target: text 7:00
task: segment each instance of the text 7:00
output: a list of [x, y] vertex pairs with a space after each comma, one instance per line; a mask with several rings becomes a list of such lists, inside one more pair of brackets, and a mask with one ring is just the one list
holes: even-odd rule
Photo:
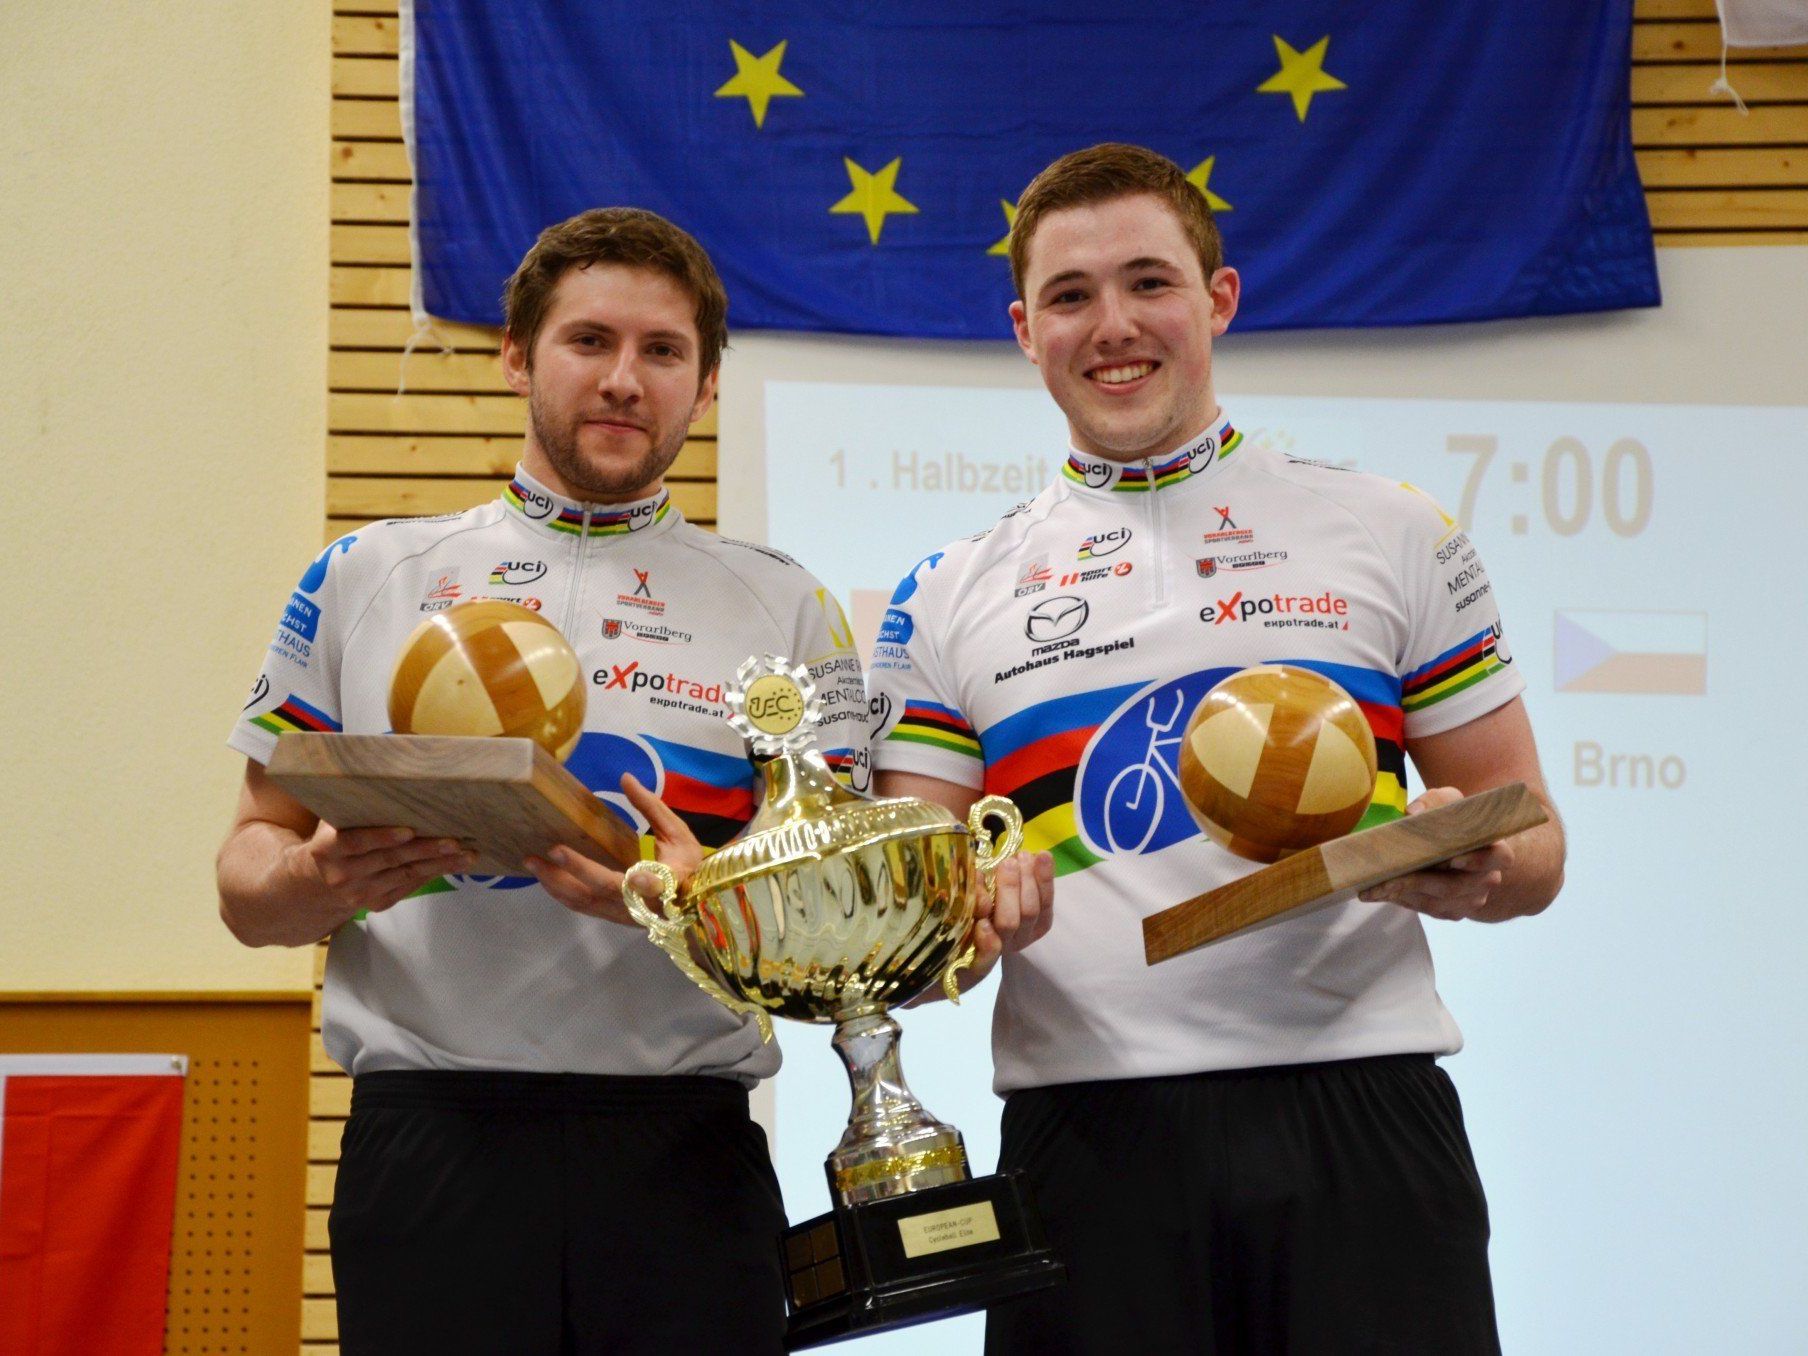
[[[1545, 450], [1538, 473], [1543, 520], [1550, 530], [1563, 537], [1577, 535], [1588, 526], [1598, 497], [1601, 515], [1611, 531], [1622, 538], [1640, 534], [1650, 522], [1654, 496], [1652, 459], [1648, 450], [1639, 440], [1624, 436], [1611, 444], [1601, 462], [1598, 495], [1595, 467], [1588, 448], [1580, 439], [1568, 435], [1557, 438]], [[1473, 457], [1460, 498], [1457, 517], [1464, 530], [1472, 527], [1477, 500], [1487, 473], [1497, 453], [1499, 441], [1495, 435], [1453, 434], [1446, 437], [1446, 452]], [[1511, 478], [1515, 483], [1529, 480], [1530, 467], [1524, 461], [1511, 464]], [[1524, 532], [1526, 518], [1515, 515], [1514, 532]]]

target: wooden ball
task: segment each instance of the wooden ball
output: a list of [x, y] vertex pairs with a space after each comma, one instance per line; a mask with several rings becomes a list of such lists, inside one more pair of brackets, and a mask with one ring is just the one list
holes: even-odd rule
[[1361, 708], [1340, 685], [1315, 672], [1290, 665], [1252, 667], [1227, 677], [1206, 694], [1186, 725], [1179, 757], [1180, 786], [1196, 820], [1210, 837], [1235, 854], [1267, 863], [1349, 832], [1361, 818], [1373, 798], [1377, 767], [1376, 741]]
[[562, 761], [569, 755], [581, 734], [587, 698], [576, 654], [558, 629], [536, 612], [513, 602], [486, 599], [461, 603], [426, 618], [402, 645], [390, 686], [388, 714], [394, 732], [430, 735], [515, 736], [531, 738]]

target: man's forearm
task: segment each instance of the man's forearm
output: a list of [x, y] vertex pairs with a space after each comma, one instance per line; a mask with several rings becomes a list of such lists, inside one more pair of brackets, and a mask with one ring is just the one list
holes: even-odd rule
[[1546, 797], [1539, 796], [1550, 819], [1545, 823], [1507, 839], [1514, 852], [1514, 863], [1504, 874], [1501, 884], [1490, 893], [1486, 906], [1474, 916], [1480, 922], [1498, 922], [1542, 912], [1554, 899], [1563, 883], [1566, 854], [1566, 836], [1556, 810]]
[[216, 862], [221, 917], [235, 937], [248, 946], [298, 946], [313, 943], [328, 935], [349, 917], [344, 907], [327, 892], [318, 878], [297, 868], [302, 840], [293, 829], [261, 821], [240, 825], [222, 847]]

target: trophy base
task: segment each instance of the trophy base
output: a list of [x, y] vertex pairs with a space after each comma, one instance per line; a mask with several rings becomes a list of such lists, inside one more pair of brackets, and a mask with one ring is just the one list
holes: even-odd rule
[[1019, 1173], [972, 1179], [836, 1210], [786, 1230], [781, 1246], [790, 1311], [786, 1344], [791, 1351], [969, 1312], [1062, 1281], [1066, 1271], [1050, 1250]]

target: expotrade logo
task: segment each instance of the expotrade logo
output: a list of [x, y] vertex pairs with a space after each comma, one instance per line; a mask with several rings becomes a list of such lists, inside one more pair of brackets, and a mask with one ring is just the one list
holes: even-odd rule
[[1349, 600], [1326, 591], [1316, 595], [1288, 595], [1279, 593], [1263, 597], [1246, 597], [1241, 590], [1229, 597], [1201, 609], [1199, 616], [1202, 622], [1215, 626], [1262, 618], [1265, 626], [1299, 626], [1329, 629], [1348, 629]]
[[1027, 638], [1039, 644], [1066, 638], [1078, 632], [1089, 619], [1089, 604], [1082, 598], [1072, 595], [1061, 595], [1044, 600], [1032, 608], [1026, 620], [1025, 631]]

